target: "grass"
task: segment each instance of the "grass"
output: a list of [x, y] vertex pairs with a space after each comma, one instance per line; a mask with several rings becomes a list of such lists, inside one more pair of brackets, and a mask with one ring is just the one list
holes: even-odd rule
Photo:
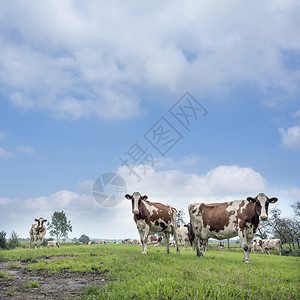
[[39, 284], [37, 280], [32, 280], [34, 281], [26, 282], [24, 286], [26, 288], [35, 288], [39, 287]]
[[104, 278], [106, 284], [87, 287], [79, 296], [83, 299], [300, 299], [299, 289], [300, 283], [300, 257], [286, 257], [274, 255], [251, 254], [251, 264], [242, 263], [243, 257], [243, 250], [225, 251], [221, 252], [213, 250], [204, 253], [204, 258], [196, 257], [195, 252], [187, 248], [177, 255], [173, 247], [170, 254], [164, 254], [164, 248], [148, 247], [148, 255], [141, 255], [141, 246], [129, 245], [95, 245], [85, 246], [70, 246], [66, 247], [32, 250], [12, 250], [0, 252], [0, 260], [15, 260], [28, 262], [27, 268], [31, 270], [46, 269], [52, 272], [66, 271], [75, 272], [93, 272]]

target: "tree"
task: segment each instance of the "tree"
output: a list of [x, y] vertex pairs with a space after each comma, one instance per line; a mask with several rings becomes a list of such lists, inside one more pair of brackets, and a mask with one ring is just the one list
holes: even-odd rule
[[0, 248], [5, 249], [7, 248], [6, 239], [6, 232], [2, 231], [0, 233]]
[[18, 235], [13, 231], [8, 242], [8, 247], [11, 249], [13, 249], [20, 246], [20, 243]]
[[47, 226], [50, 231], [50, 233], [49, 231], [50, 236], [56, 236], [57, 241], [60, 241], [60, 238], [63, 237], [68, 237], [68, 232], [72, 232], [72, 227], [70, 219], [68, 222], [66, 215], [63, 211], [59, 212], [54, 212], [51, 217], [53, 221], [50, 223], [48, 222]]
[[270, 233], [270, 222], [268, 221], [262, 221], [264, 222], [260, 222], [258, 229], [256, 233], [255, 237], [259, 237], [261, 239], [268, 239], [268, 233]]
[[88, 243], [90, 239], [89, 238], [89, 237], [84, 234], [82, 235], [81, 236], [78, 240], [80, 242], [84, 243]]
[[176, 218], [178, 227], [179, 226], [181, 226], [186, 224], [183, 219], [185, 215], [184, 211], [183, 210], [179, 210], [177, 213]]

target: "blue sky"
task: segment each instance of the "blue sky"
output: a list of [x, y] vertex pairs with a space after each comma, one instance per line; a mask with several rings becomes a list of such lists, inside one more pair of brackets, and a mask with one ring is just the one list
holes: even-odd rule
[[[78, 237], [82, 234], [100, 238], [118, 238], [137, 237], [137, 230], [132, 219], [130, 203], [126, 200], [111, 209], [98, 204], [91, 193], [94, 181], [105, 172], [116, 172], [125, 179], [128, 192], [138, 191], [149, 196], [150, 200], [168, 203], [187, 212], [187, 206], [194, 202], [216, 202], [246, 198], [262, 192], [279, 198], [278, 206], [286, 216], [292, 215], [290, 205], [300, 199], [300, 61], [299, 20], [300, 9], [298, 1], [282, 1], [242, 3], [238, 1], [198, 1], [187, 3], [160, 2], [142, 3], [133, 0], [126, 4], [92, 1], [84, 4], [78, 1], [55, 1], [44, 3], [15, 1], [0, 3], [0, 229], [10, 234], [13, 229], [22, 237], [26, 237], [33, 220], [41, 216], [50, 220], [53, 211], [64, 210], [74, 226], [69, 237]], [[179, 141], [162, 156], [143, 136], [162, 118], [168, 121], [180, 136]], [[187, 131], [168, 111], [187, 92], [209, 113], [198, 111], [197, 120], [190, 117], [191, 124]], [[141, 162], [128, 162], [140, 176], [140, 182], [121, 161], [136, 142], [156, 163], [146, 162], [147, 172], [143, 173]]]

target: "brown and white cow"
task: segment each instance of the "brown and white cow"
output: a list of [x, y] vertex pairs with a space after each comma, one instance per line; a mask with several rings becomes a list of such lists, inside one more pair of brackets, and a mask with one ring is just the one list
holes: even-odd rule
[[254, 253], [258, 253], [258, 251], [262, 251], [262, 240], [253, 240], [253, 246], [252, 244], [253, 250]]
[[132, 201], [132, 212], [134, 216], [134, 220], [137, 226], [138, 231], [140, 235], [140, 239], [142, 244], [142, 254], [147, 254], [147, 244], [149, 232], [163, 232], [165, 236], [166, 244], [166, 253], [169, 253], [169, 244], [170, 234], [172, 233], [174, 237], [176, 244], [177, 249], [177, 253], [179, 253], [178, 241], [177, 236], [176, 209], [170, 206], [159, 203], [154, 203], [146, 200], [148, 197], [146, 195], [142, 196], [139, 192], [135, 192], [131, 195], [127, 194], [126, 193], [125, 198]]
[[57, 241], [48, 241], [47, 244], [47, 248], [52, 247], [58, 247], [59, 249], [60, 245]]
[[157, 247], [159, 247], [161, 242], [162, 242], [162, 236], [149, 235], [148, 237], [148, 241], [147, 244], [151, 244]]
[[254, 198], [250, 197], [245, 200], [238, 200], [224, 203], [206, 204], [202, 203], [192, 204], [189, 207], [189, 211], [193, 232], [194, 230], [197, 253], [197, 256], [203, 256], [200, 247], [200, 239], [207, 239], [211, 237], [220, 240], [231, 238], [239, 235], [244, 252], [244, 262], [250, 262], [250, 253], [252, 241], [258, 229], [260, 221], [268, 220], [268, 209], [269, 203], [274, 203], [279, 200], [276, 198], [268, 198], [265, 194], [261, 193]]
[[46, 232], [46, 228], [43, 224], [47, 222], [47, 220], [40, 217], [39, 219], [35, 219], [35, 222], [38, 222], [34, 224], [33, 223], [29, 232], [30, 238], [29, 245], [29, 249], [31, 249], [31, 244], [33, 241], [35, 245], [35, 249], [37, 249], [37, 244], [39, 239], [40, 241], [40, 247], [42, 250], [42, 245]]
[[221, 241], [219, 241], [218, 244], [219, 251], [223, 251], [224, 247], [224, 243]]
[[263, 239], [265, 240], [260, 240], [260, 244], [259, 244], [262, 249], [262, 252], [265, 253], [266, 253], [266, 249], [269, 255], [270, 254], [269, 250], [274, 250], [278, 251], [279, 255], [281, 255], [281, 240], [279, 239]]

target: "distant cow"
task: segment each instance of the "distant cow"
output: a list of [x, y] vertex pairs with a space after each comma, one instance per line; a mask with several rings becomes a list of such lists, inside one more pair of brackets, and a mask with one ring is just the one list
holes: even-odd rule
[[177, 226], [177, 231], [178, 241], [183, 249], [184, 249], [185, 245], [186, 240], [187, 242], [191, 241], [189, 239], [188, 228], [187, 226], [189, 225], [185, 225], [183, 226]]
[[280, 239], [265, 239], [260, 241], [261, 243], [260, 245], [262, 249], [262, 251], [264, 254], [267, 250], [268, 254], [270, 254], [269, 250], [277, 250], [280, 256], [281, 254], [281, 243]]
[[95, 243], [95, 241], [88, 241], [88, 245], [96, 244]]
[[[192, 250], [195, 250], [195, 242], [194, 244], [195, 239], [195, 235], [193, 230], [192, 227], [191, 223], [188, 223], [187, 226], [188, 232], [188, 236], [191, 246]], [[208, 239], [202, 240], [201, 238], [200, 243], [200, 250], [203, 245], [203, 251], [207, 251], [208, 249]]]
[[254, 244], [253, 242], [253, 251], [254, 253], [258, 253], [258, 251], [262, 251], [262, 240], [253, 240]]
[[35, 249], [37, 249], [37, 244], [39, 239], [40, 241], [40, 247], [42, 250], [42, 246], [45, 234], [46, 234], [46, 228], [43, 224], [47, 222], [47, 220], [40, 217], [39, 219], [35, 219], [35, 222], [38, 222], [34, 224], [33, 223], [29, 232], [30, 238], [29, 245], [29, 249], [31, 249], [31, 243], [33, 242], [35, 246]]
[[132, 212], [134, 216], [134, 220], [137, 225], [137, 228], [139, 232], [142, 245], [142, 254], [147, 254], [147, 244], [149, 232], [163, 232], [165, 236], [166, 242], [166, 253], [169, 253], [169, 244], [170, 234], [173, 233], [176, 244], [177, 249], [177, 253], [179, 253], [177, 234], [176, 213], [176, 209], [170, 206], [159, 203], [154, 203], [146, 200], [149, 198], [145, 195], [143, 196], [138, 192], [136, 192], [132, 195], [126, 194], [125, 198], [132, 201]]
[[159, 246], [162, 241], [162, 236], [149, 235], [148, 237], [148, 241], [147, 244], [151, 244], [155, 246], [159, 247]]
[[50, 247], [60, 247], [60, 244], [56, 241], [48, 241], [47, 245], [48, 249]]
[[104, 240], [98, 240], [97, 244], [98, 242], [98, 244], [102, 244], [106, 245], [106, 241]]
[[265, 194], [261, 193], [254, 198], [250, 197], [245, 200], [238, 200], [224, 203], [206, 204], [202, 203], [192, 204], [189, 207], [189, 212], [192, 226], [195, 236], [195, 240], [197, 252], [197, 256], [203, 256], [200, 247], [200, 240], [212, 237], [216, 239], [221, 240], [239, 236], [244, 252], [244, 262], [250, 262], [250, 253], [252, 241], [258, 229], [260, 221], [268, 220], [268, 207], [270, 203], [274, 203], [279, 200], [276, 198], [268, 198]]
[[223, 251], [224, 247], [224, 243], [221, 241], [219, 241], [218, 244], [219, 251]]

